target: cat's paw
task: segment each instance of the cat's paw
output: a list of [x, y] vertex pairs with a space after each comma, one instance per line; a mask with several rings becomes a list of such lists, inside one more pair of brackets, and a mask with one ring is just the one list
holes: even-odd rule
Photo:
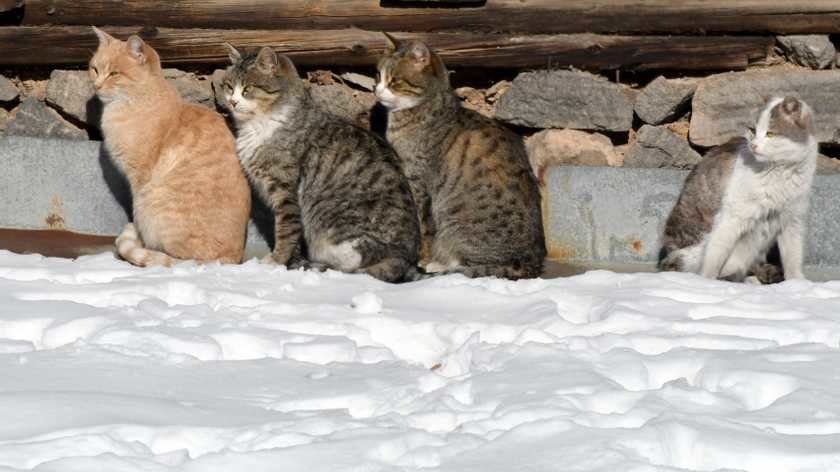
[[269, 253], [260, 259], [260, 263], [274, 265], [280, 265], [275, 259], [273, 253]]

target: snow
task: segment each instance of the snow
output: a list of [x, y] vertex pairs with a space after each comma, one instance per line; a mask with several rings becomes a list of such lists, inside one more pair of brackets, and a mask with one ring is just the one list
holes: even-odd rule
[[182, 264], [174, 268], [138, 269], [105, 254], [70, 260], [0, 252], [0, 471], [173, 471], [479, 471], [840, 471], [840, 282], [793, 281], [773, 286], [753, 286], [706, 280], [689, 274], [619, 274], [599, 270], [569, 278], [512, 282], [455, 275], [392, 286], [363, 275], [293, 271], [252, 261], [236, 266]]

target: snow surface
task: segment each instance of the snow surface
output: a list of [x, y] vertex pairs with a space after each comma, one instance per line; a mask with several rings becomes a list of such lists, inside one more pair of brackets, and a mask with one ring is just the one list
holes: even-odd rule
[[798, 281], [763, 287], [705, 280], [689, 274], [618, 274], [600, 270], [572, 278], [513, 282], [452, 276], [393, 286], [362, 275], [292, 271], [251, 261], [243, 265], [138, 269], [105, 254], [70, 261], [0, 252], [0, 471], [307, 471], [673, 471], [677, 470], [840, 471], [840, 282], [815, 283]]

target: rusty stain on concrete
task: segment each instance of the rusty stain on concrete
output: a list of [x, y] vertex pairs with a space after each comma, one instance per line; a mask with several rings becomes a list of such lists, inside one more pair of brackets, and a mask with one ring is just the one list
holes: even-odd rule
[[639, 239], [635, 239], [631, 242], [630, 246], [633, 251], [638, 254], [642, 254], [642, 243]]
[[63, 203], [60, 197], [54, 196], [51, 200], [51, 209], [45, 220], [45, 222], [50, 229], [65, 229], [65, 221], [64, 216]]
[[546, 258], [549, 260], [562, 262], [572, 260], [576, 257], [577, 251], [573, 245], [555, 242], [557, 241], [547, 240], [547, 254]]

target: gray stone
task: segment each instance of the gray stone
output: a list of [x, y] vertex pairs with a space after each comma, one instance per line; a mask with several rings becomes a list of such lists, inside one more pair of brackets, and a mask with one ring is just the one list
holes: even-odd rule
[[340, 75], [341, 79], [351, 83], [364, 89], [368, 91], [373, 91], [375, 87], [375, 79], [368, 76], [356, 73], [351, 72], [347, 72]]
[[11, 102], [15, 100], [19, 97], [19, 91], [17, 87], [8, 79], [0, 74], [0, 102]]
[[164, 76], [168, 82], [175, 87], [182, 99], [190, 103], [201, 105], [210, 108], [215, 108], [214, 99], [214, 92], [211, 84], [211, 80], [203, 80], [190, 73], [186, 73], [175, 69], [164, 69]]
[[710, 146], [722, 144], [733, 137], [740, 136], [750, 127], [754, 125], [758, 113], [765, 103], [765, 99], [774, 96], [794, 95], [800, 97], [813, 108], [817, 140], [821, 142], [840, 143], [840, 71], [824, 71], [792, 70], [788, 68], [773, 69], [721, 74], [711, 76], [701, 81], [692, 101], [692, 113], [690, 125], [690, 139], [695, 145]]
[[[96, 114], [91, 107], [98, 106], [95, 102], [95, 87], [87, 71], [54, 70], [51, 74], [46, 90], [46, 100], [50, 105], [81, 122], [86, 123]], [[98, 122], [89, 124], [98, 126]], [[90, 108], [91, 116], [87, 116]]]
[[660, 124], [666, 121], [671, 121], [687, 109], [688, 104], [698, 85], [698, 81], [691, 79], [677, 79], [669, 80], [659, 76], [645, 87], [637, 97], [634, 108], [637, 116], [648, 124]]
[[832, 158], [819, 154], [817, 161], [817, 174], [840, 174], [840, 159]]
[[[32, 138], [11, 136], [0, 139], [0, 186], [3, 190], [3, 196], [0, 200], [0, 227], [28, 229], [55, 229], [55, 221], [62, 221], [62, 226], [67, 230], [98, 235], [118, 235], [128, 219], [131, 196], [126, 183], [98, 142]], [[258, 257], [268, 252], [268, 246], [252, 221], [248, 231], [247, 257]]]
[[639, 130], [635, 141], [629, 148], [624, 157], [624, 166], [631, 167], [692, 169], [702, 159], [701, 155], [691, 148], [688, 142], [665, 127], [645, 125]]
[[[604, 262], [613, 264], [630, 263], [654, 264], [657, 260], [666, 219], [677, 199], [688, 170], [565, 166], [549, 168], [543, 206], [547, 243], [550, 257], [580, 263]], [[820, 175], [815, 178], [807, 226], [806, 243], [806, 275], [810, 275], [821, 269], [840, 268], [840, 207], [836, 203], [840, 198], [840, 175]]]
[[788, 60], [797, 64], [815, 69], [824, 69], [831, 65], [835, 58], [837, 51], [827, 35], [791, 35], [777, 37], [777, 41]]
[[369, 128], [370, 113], [376, 101], [375, 95], [371, 93], [355, 90], [345, 85], [336, 83], [328, 85], [312, 85], [310, 90], [313, 98], [321, 108], [365, 128]]
[[516, 125], [539, 128], [567, 128], [602, 131], [626, 131], [631, 128], [633, 117], [633, 105], [622, 86], [612, 83], [601, 77], [584, 72], [554, 70], [521, 73], [517, 76], [508, 91], [499, 99], [496, 111], [496, 118]]
[[223, 85], [223, 80], [225, 76], [226, 71], [222, 69], [216, 69], [212, 74], [210, 78], [214, 95], [216, 106], [222, 109], [226, 109], [226, 102], [224, 94]]
[[62, 118], [57, 112], [35, 98], [31, 97], [22, 102], [16, 110], [12, 119], [6, 125], [6, 135], [13, 136], [48, 137], [75, 140], [88, 140], [87, 134]]

